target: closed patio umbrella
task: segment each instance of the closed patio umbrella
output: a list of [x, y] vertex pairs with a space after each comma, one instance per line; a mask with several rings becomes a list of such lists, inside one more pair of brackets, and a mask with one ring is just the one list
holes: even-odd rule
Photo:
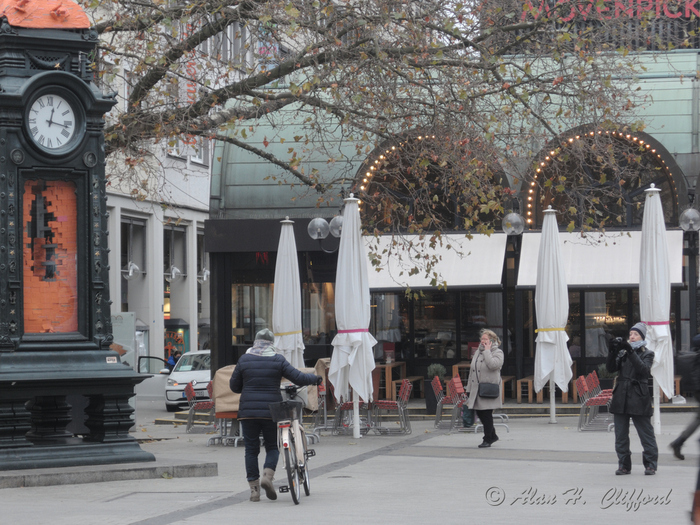
[[361, 230], [358, 199], [351, 197], [346, 199], [343, 214], [343, 227], [341, 232], [335, 288], [335, 306], [337, 333], [332, 342], [333, 350], [328, 377], [334, 388], [336, 399], [340, 402], [341, 395], [347, 402], [349, 387], [353, 389], [353, 434], [355, 438], [360, 438], [359, 415], [359, 398], [369, 403], [373, 397], [372, 371], [375, 367], [373, 352], [373, 347], [377, 342], [368, 330], [370, 322], [370, 296], [365, 248], [361, 238]]
[[567, 323], [569, 307], [568, 292], [562, 260], [557, 223], [554, 210], [550, 207], [545, 213], [539, 250], [535, 296], [535, 304], [538, 328], [537, 330], [534, 378], [534, 389], [539, 393], [549, 379], [550, 385], [550, 423], [556, 423], [555, 394], [554, 383], [558, 385], [563, 392], [567, 392], [569, 383], [572, 377], [572, 360], [566, 345], [568, 338], [565, 329]]
[[278, 353], [282, 354], [295, 368], [304, 368], [304, 347], [302, 332], [302, 319], [301, 288], [296, 246], [292, 221], [287, 217], [282, 223], [275, 270], [272, 319], [272, 326], [275, 337], [274, 344]]
[[653, 396], [654, 400], [654, 427], [656, 435], [661, 433], [660, 425], [659, 388], [661, 388], [670, 399], [674, 391], [673, 372], [673, 356], [669, 323], [671, 287], [665, 224], [659, 189], [652, 184], [650, 188], [645, 191], [646, 195], [643, 219], [641, 240], [639, 300], [641, 320], [647, 325], [647, 348], [655, 353], [651, 373], [654, 378]]

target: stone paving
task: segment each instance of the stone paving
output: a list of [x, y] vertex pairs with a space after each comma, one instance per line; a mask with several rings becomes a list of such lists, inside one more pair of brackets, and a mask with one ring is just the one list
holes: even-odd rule
[[[615, 476], [616, 462], [612, 432], [578, 432], [576, 417], [560, 416], [554, 426], [545, 418], [511, 418], [508, 431], [497, 427], [500, 439], [491, 449], [477, 449], [482, 435], [434, 429], [431, 421], [415, 421], [412, 435], [386, 437], [371, 434], [360, 439], [323, 433], [310, 462], [312, 477], [311, 497], [302, 496], [301, 504], [295, 507], [289, 494], [280, 494], [276, 501], [249, 502], [242, 447], [206, 446], [212, 431], [203, 427], [188, 435], [183, 426], [153, 424], [166, 413], [159, 403], [141, 402], [137, 406], [137, 424], [133, 434], [142, 441], [142, 448], [156, 455], [156, 465], [85, 467], [82, 481], [79, 469], [60, 469], [69, 482], [51, 486], [5, 488], [0, 490], [3, 513], [2, 523], [58, 525], [80, 523], [105, 525], [140, 524], [149, 525], [275, 522], [292, 519], [308, 521], [326, 520], [332, 524], [359, 523], [551, 523], [562, 524], [603, 521], [611, 523], [687, 523], [698, 469], [698, 443], [695, 435], [685, 448], [686, 461], [674, 459], [668, 446], [690, 419], [691, 413], [662, 413], [662, 433], [657, 437], [660, 453], [658, 475], [644, 476], [641, 462], [641, 449], [636, 433], [632, 429], [633, 471], [630, 476]], [[159, 478], [94, 482], [109, 471], [157, 467], [166, 470]], [[209, 466], [192, 477], [174, 477], [169, 468], [179, 465]], [[0, 472], [0, 482], [21, 472]], [[49, 476], [49, 471], [24, 471], [35, 476]]]

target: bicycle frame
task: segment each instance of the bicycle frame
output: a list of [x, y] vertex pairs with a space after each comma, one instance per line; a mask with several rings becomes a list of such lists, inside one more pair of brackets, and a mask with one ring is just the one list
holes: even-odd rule
[[296, 451], [297, 461], [299, 465], [303, 465], [305, 461], [305, 457], [304, 454], [307, 447], [305, 433], [303, 427], [298, 420], [294, 419], [292, 420], [285, 420], [278, 422], [278, 447], [281, 449], [290, 449], [290, 434], [293, 436], [294, 442], [298, 444]]

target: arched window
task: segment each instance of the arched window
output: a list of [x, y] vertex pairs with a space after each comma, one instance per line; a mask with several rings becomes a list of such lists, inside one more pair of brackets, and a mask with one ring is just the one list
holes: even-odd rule
[[502, 194], [509, 191], [507, 180], [497, 163], [487, 160], [486, 148], [469, 139], [452, 140], [448, 137], [416, 135], [412, 137], [383, 144], [370, 155], [358, 172], [358, 182], [355, 191], [361, 199], [364, 225], [369, 231], [471, 230], [491, 227], [502, 211]]
[[683, 180], [682, 172], [662, 145], [647, 134], [624, 131], [597, 130], [578, 128], [554, 141], [539, 155], [533, 178], [522, 190], [525, 216], [529, 228], [541, 229], [545, 211], [550, 205], [557, 211], [560, 225], [571, 225], [575, 228], [631, 228], [642, 226], [644, 192], [652, 183], [660, 189], [666, 224], [675, 227], [678, 223], [678, 192], [674, 178]]

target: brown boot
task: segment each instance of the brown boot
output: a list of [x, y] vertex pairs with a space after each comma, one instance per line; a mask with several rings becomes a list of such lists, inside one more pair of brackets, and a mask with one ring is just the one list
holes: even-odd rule
[[275, 490], [272, 482], [274, 478], [275, 471], [270, 468], [265, 468], [263, 471], [263, 475], [260, 481], [260, 486], [266, 491], [266, 495], [268, 499], [273, 500], [277, 500], [277, 494]]
[[260, 500], [260, 481], [259, 479], [254, 481], [249, 481], [250, 488], [251, 490], [250, 501], [255, 502], [259, 502]]
[[691, 513], [691, 518], [694, 525], [700, 525], [700, 489], [699, 491], [695, 491], [694, 496], [693, 505]]

